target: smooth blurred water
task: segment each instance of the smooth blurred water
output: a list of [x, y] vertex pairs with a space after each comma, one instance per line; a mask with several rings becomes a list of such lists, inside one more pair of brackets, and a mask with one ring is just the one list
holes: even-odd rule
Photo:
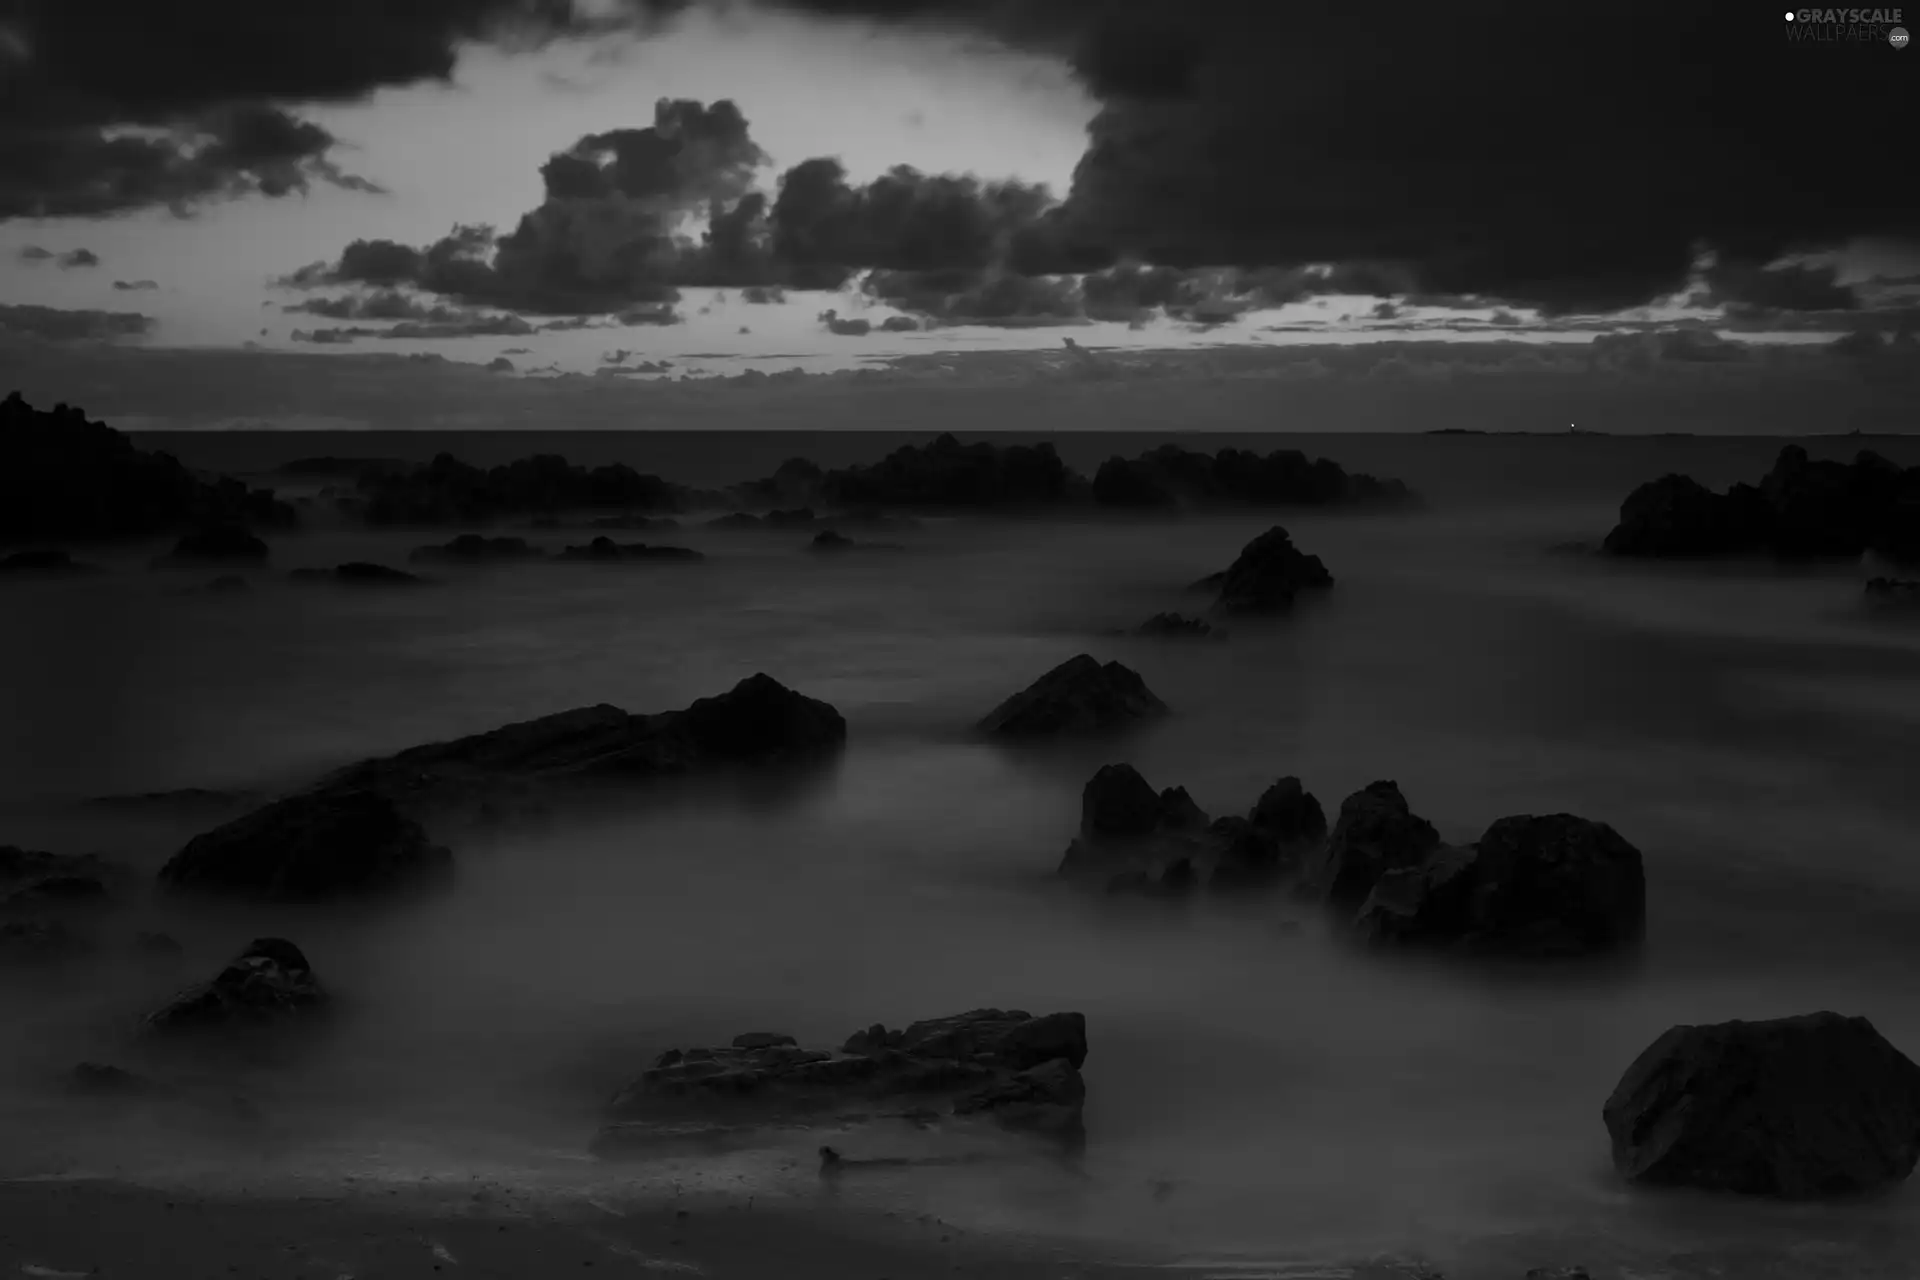
[[[193, 786], [274, 787], [351, 759], [586, 703], [674, 708], [760, 669], [843, 710], [851, 729], [846, 756], [825, 776], [778, 797], [696, 786], [462, 841], [460, 883], [440, 899], [371, 914], [184, 906], [141, 899], [107, 931], [165, 926], [189, 944], [178, 964], [110, 952], [73, 975], [0, 984], [10, 1168], [108, 1161], [151, 1172], [223, 1160], [132, 1126], [104, 1132], [45, 1102], [46, 1081], [79, 1057], [113, 1057], [130, 1018], [260, 933], [295, 937], [348, 1006], [336, 1037], [242, 1083], [272, 1119], [276, 1170], [520, 1168], [527, 1178], [700, 1181], [800, 1194], [809, 1169], [795, 1152], [614, 1171], [578, 1161], [597, 1103], [660, 1048], [764, 1027], [831, 1044], [858, 1026], [992, 1006], [1084, 1010], [1092, 1036], [1086, 1177], [996, 1165], [925, 1171], [845, 1192], [974, 1224], [1213, 1254], [1321, 1258], [1422, 1251], [1464, 1274], [1571, 1260], [1672, 1274], [1899, 1275], [1920, 1252], [1920, 1206], [1906, 1190], [1878, 1203], [1796, 1210], [1624, 1192], [1610, 1174], [1599, 1107], [1630, 1059], [1668, 1024], [1830, 1009], [1866, 1015], [1909, 1053], [1920, 1053], [1910, 976], [1920, 950], [1914, 733], [1920, 716], [1920, 633], [1860, 613], [1858, 568], [1627, 566], [1549, 549], [1606, 530], [1621, 493], [1614, 474], [1672, 470], [1661, 440], [1583, 468], [1587, 439], [1483, 445], [1412, 438], [1399, 468], [1379, 438], [1362, 464], [1453, 496], [1415, 515], [1280, 517], [1340, 580], [1327, 600], [1214, 645], [1105, 638], [1100, 632], [1193, 603], [1181, 586], [1223, 564], [1274, 518], [930, 522], [902, 552], [814, 557], [798, 533], [685, 534], [707, 563], [450, 569], [413, 592], [294, 587], [277, 576], [295, 565], [399, 559], [429, 535], [323, 530], [280, 540], [251, 597], [186, 596], [130, 550], [97, 579], [6, 585], [0, 603], [0, 842], [111, 853], [150, 869], [210, 818], [103, 814], [73, 805], [82, 796]], [[1078, 898], [1051, 882], [1088, 774], [1120, 758], [1218, 813], [1243, 811], [1275, 776], [1297, 772], [1328, 808], [1374, 778], [1392, 778], [1449, 839], [1469, 839], [1503, 814], [1567, 810], [1609, 822], [1647, 855], [1651, 945], [1635, 972], [1583, 979], [1505, 977], [1352, 956], [1292, 902], [1159, 908]], [[1135, 666], [1177, 714], [1127, 741], [1013, 752], [969, 741], [964, 728], [1008, 693], [1081, 650]], [[1719, 442], [1729, 476], [1761, 471], [1778, 442]]]

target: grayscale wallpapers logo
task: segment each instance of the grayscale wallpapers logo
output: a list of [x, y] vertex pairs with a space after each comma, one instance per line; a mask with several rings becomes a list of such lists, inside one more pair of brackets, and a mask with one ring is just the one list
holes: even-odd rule
[[1905, 48], [1909, 38], [1902, 8], [1804, 8], [1785, 12], [1786, 33], [1790, 42], [1819, 44], [1828, 43], [1873, 44], [1886, 43], [1896, 50]]

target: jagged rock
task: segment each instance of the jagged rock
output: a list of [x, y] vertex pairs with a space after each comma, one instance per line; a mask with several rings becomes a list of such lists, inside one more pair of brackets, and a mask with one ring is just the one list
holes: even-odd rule
[[427, 581], [416, 575], [387, 566], [369, 562], [347, 562], [330, 569], [306, 568], [293, 570], [289, 575], [292, 580], [312, 582], [332, 582], [347, 585], [418, 585]]
[[925, 446], [903, 446], [872, 465], [851, 467], [824, 473], [816, 484], [824, 503], [835, 507], [950, 508], [1041, 506], [1066, 502], [1083, 490], [1087, 481], [1074, 475], [1062, 462], [1052, 444], [998, 446], [984, 442], [963, 445], [950, 434], [943, 434]]
[[430, 842], [422, 826], [399, 809], [391, 797], [368, 790], [335, 787], [286, 797], [193, 838], [160, 869], [160, 882], [169, 888], [279, 901], [310, 901], [395, 889], [446, 872], [452, 863], [449, 851]]
[[487, 537], [474, 532], [458, 536], [445, 544], [415, 548], [408, 558], [414, 562], [436, 562], [481, 563], [545, 558], [546, 552], [522, 539], [514, 537]]
[[432, 743], [352, 765], [323, 780], [320, 790], [370, 790], [404, 804], [480, 800], [516, 785], [668, 776], [735, 765], [767, 765], [823, 759], [845, 745], [846, 722], [830, 704], [796, 693], [765, 674], [755, 674], [721, 695], [700, 699], [682, 710], [636, 715], [606, 704], [571, 710], [440, 743]]
[[1331, 906], [1345, 913], [1357, 912], [1386, 872], [1393, 869], [1418, 867], [1441, 846], [1433, 824], [1413, 814], [1395, 782], [1382, 779], [1347, 797], [1343, 802], [1316, 881]]
[[188, 988], [146, 1018], [143, 1029], [152, 1034], [264, 1025], [315, 1012], [326, 1006], [328, 996], [303, 953], [292, 942], [278, 938], [256, 939], [213, 979]]
[[[892, 1031], [878, 1025], [851, 1036], [839, 1052], [804, 1050], [786, 1036], [742, 1035], [731, 1047], [670, 1050], [614, 1096], [609, 1109], [615, 1120], [648, 1121], [701, 1115], [765, 1121], [831, 1117], [893, 1105], [920, 1111], [939, 1101], [957, 1116], [983, 1115], [1011, 1128], [1071, 1137], [1080, 1133], [1084, 1085], [1079, 1072], [1087, 1053], [1085, 1018], [1076, 1012], [1036, 1016], [1016, 1010], [981, 1009]], [[618, 1141], [618, 1132], [603, 1135], [602, 1146]]]
[[1160, 826], [1163, 810], [1162, 797], [1130, 763], [1102, 766], [1083, 788], [1081, 831], [1090, 836], [1122, 837], [1149, 834]]
[[1645, 928], [1645, 878], [1641, 853], [1607, 825], [1566, 814], [1500, 818], [1475, 844], [1459, 848], [1442, 846], [1417, 865], [1387, 867], [1355, 918], [1362, 936], [1376, 943], [1434, 946], [1472, 954], [1532, 957], [1590, 955], [1637, 943]]
[[699, 561], [705, 558], [703, 554], [690, 548], [666, 545], [639, 543], [619, 544], [604, 535], [594, 538], [588, 546], [568, 546], [554, 557], [559, 561], [621, 562], [662, 560], [679, 561]]
[[1905, 563], [1920, 557], [1920, 467], [1903, 468], [1872, 452], [1861, 452], [1852, 463], [1811, 459], [1803, 446], [1787, 445], [1758, 485], [1737, 484], [1718, 495], [1687, 476], [1668, 475], [1637, 487], [1622, 506], [1619, 523], [1604, 541], [1605, 550], [1614, 555], [1646, 557], [1692, 557], [1763, 551], [1780, 557], [1849, 556], [1873, 549]]
[[1130, 461], [1115, 457], [1102, 465], [1094, 481], [1094, 499], [1103, 505], [1140, 506], [1240, 504], [1262, 506], [1406, 506], [1417, 501], [1404, 482], [1348, 472], [1331, 459], [1310, 459], [1298, 450], [1279, 450], [1263, 456], [1250, 451], [1227, 448], [1210, 455], [1166, 443]]
[[285, 528], [297, 522], [294, 510], [266, 489], [253, 490], [234, 479], [201, 480], [169, 454], [137, 450], [127, 436], [87, 417], [81, 409], [60, 403], [50, 411], [35, 411], [16, 391], [0, 403], [0, 543], [151, 536], [203, 524], [230, 522]]
[[1300, 856], [1325, 835], [1325, 820], [1316, 799], [1303, 791], [1297, 778], [1284, 778], [1269, 789], [1248, 818], [1226, 817], [1212, 822], [1182, 786], [1156, 792], [1130, 764], [1103, 766], [1083, 788], [1081, 830], [1062, 858], [1058, 873], [1068, 878], [1099, 883], [1112, 892], [1184, 893], [1203, 883], [1227, 891], [1267, 885], [1298, 868]]
[[1168, 713], [1166, 705], [1150, 691], [1137, 673], [1117, 662], [1102, 664], [1088, 654], [1080, 654], [1045, 674], [1027, 688], [1009, 698], [980, 722], [979, 729], [995, 736], [1024, 738], [1074, 733], [1108, 732]]
[[1629, 1181], [1796, 1199], [1845, 1195], [1905, 1180], [1920, 1157], [1920, 1068], [1884, 1038], [1867, 1019], [1823, 1011], [1794, 1017], [1671, 1027], [1634, 1060], [1605, 1104], [1603, 1114], [1617, 1171]]
[[1217, 579], [1218, 600], [1215, 607], [1224, 612], [1245, 614], [1282, 611], [1291, 607], [1300, 591], [1330, 588], [1334, 581], [1319, 558], [1298, 551], [1286, 530], [1276, 525], [1247, 544], [1233, 563]]
[[550, 515], [559, 511], [595, 508], [619, 508], [640, 512], [679, 511], [700, 503], [705, 495], [618, 463], [591, 468], [575, 466], [559, 455], [534, 455], [487, 469], [474, 467], [444, 452], [426, 464], [401, 471], [361, 473], [358, 482], [364, 516], [370, 524], [387, 525], [481, 524], [519, 516]]

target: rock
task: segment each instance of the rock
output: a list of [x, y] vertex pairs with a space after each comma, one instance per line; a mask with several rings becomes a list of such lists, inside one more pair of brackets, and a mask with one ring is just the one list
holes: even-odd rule
[[1211, 624], [1201, 619], [1170, 612], [1163, 612], [1148, 619], [1135, 629], [1134, 634], [1149, 637], [1176, 638], [1219, 638], [1225, 635]]
[[797, 1045], [797, 1040], [792, 1036], [780, 1033], [752, 1032], [735, 1036], [731, 1046], [736, 1049], [750, 1050]]
[[0, 575], [21, 576], [67, 576], [98, 571], [97, 567], [78, 562], [66, 550], [33, 550], [14, 553], [0, 558]]
[[111, 895], [109, 887], [100, 876], [92, 874], [56, 874], [38, 878], [0, 897], [0, 910], [12, 912], [105, 902]]
[[137, 949], [155, 955], [179, 956], [185, 952], [182, 944], [172, 936], [163, 932], [149, 931], [141, 931], [136, 935], [134, 944]]
[[1276, 525], [1247, 544], [1219, 581], [1217, 608], [1228, 613], [1256, 613], [1282, 611], [1291, 607], [1299, 591], [1330, 588], [1334, 581], [1319, 558], [1299, 552], [1286, 530]]
[[1081, 830], [1088, 837], [1123, 837], [1149, 834], [1160, 826], [1163, 810], [1162, 797], [1132, 765], [1123, 763], [1101, 767], [1083, 788]]
[[637, 715], [607, 704], [571, 710], [355, 764], [322, 781], [321, 790], [370, 790], [402, 803], [470, 800], [486, 797], [510, 785], [659, 777], [737, 765], [762, 766], [825, 759], [844, 746], [847, 725], [832, 705], [794, 692], [765, 674], [755, 674], [723, 694], [698, 700], [681, 710]]
[[397, 472], [363, 473], [358, 478], [361, 511], [368, 522], [377, 525], [478, 524], [518, 517], [546, 516], [567, 510], [618, 508], [631, 512], [679, 511], [700, 504], [706, 496], [619, 463], [590, 468], [575, 466], [559, 455], [535, 455], [487, 469], [471, 466], [444, 452], [426, 464]]
[[591, 519], [586, 524], [587, 528], [634, 531], [666, 531], [677, 530], [682, 527], [678, 520], [668, 517], [653, 517], [629, 514]]
[[334, 582], [345, 585], [418, 585], [427, 581], [416, 575], [387, 566], [369, 562], [347, 562], [330, 569], [294, 569], [289, 576], [296, 581]]
[[124, 434], [89, 419], [81, 409], [60, 403], [50, 411], [34, 410], [16, 391], [0, 403], [0, 543], [145, 537], [205, 524], [242, 523], [263, 527], [290, 527], [298, 520], [292, 507], [276, 499], [270, 490], [252, 489], [230, 477], [203, 481], [169, 454], [138, 450]]
[[1811, 459], [1803, 446], [1787, 445], [1758, 485], [1737, 484], [1719, 495], [1686, 476], [1668, 475], [1637, 487], [1622, 506], [1620, 522], [1607, 537], [1603, 548], [1614, 555], [1648, 557], [1692, 557], [1764, 551], [1780, 558], [1850, 556], [1873, 549], [1905, 563], [1920, 555], [1920, 467], [1902, 468], [1875, 453], [1861, 452], [1852, 463]]
[[1056, 505], [1083, 493], [1087, 482], [1066, 467], [1051, 444], [999, 446], [984, 442], [962, 445], [954, 436], [944, 433], [925, 446], [903, 446], [872, 465], [851, 467], [824, 473], [814, 486], [823, 505], [858, 508], [997, 508]]
[[1881, 607], [1910, 608], [1920, 605], [1920, 581], [1895, 579], [1888, 577], [1873, 577], [1866, 582], [1864, 592], [1865, 600], [1870, 606]]
[[256, 939], [214, 978], [183, 991], [144, 1020], [145, 1031], [164, 1034], [229, 1027], [260, 1026], [314, 1013], [326, 1006], [328, 997], [303, 953], [291, 942], [278, 938]]
[[1605, 1104], [1603, 1114], [1617, 1171], [1628, 1181], [1807, 1200], [1870, 1190], [1908, 1178], [1920, 1156], [1920, 1068], [1885, 1039], [1867, 1019], [1820, 1012], [1786, 1018], [1671, 1027], [1634, 1060]]
[[104, 877], [116, 870], [115, 865], [94, 854], [61, 854], [0, 845], [0, 887], [13, 887], [25, 882], [51, 877]]
[[1358, 912], [1387, 870], [1418, 867], [1441, 846], [1438, 833], [1430, 822], [1413, 814], [1395, 781], [1377, 781], [1344, 799], [1316, 881], [1331, 906], [1344, 913]]
[[1025, 1012], [983, 1009], [890, 1031], [878, 1025], [853, 1035], [839, 1052], [803, 1050], [787, 1036], [739, 1036], [732, 1047], [671, 1050], [616, 1094], [609, 1107], [614, 1119], [657, 1120], [700, 1114], [765, 1121], [808, 1117], [824, 1119], [892, 1104], [918, 1112], [940, 1101], [953, 1116], [986, 1116], [1009, 1128], [1073, 1137], [1080, 1131], [1084, 1086], [1079, 1070], [1087, 1055], [1085, 1020], [1079, 1013], [1062, 1013], [1036, 1017]]
[[425, 880], [450, 869], [451, 853], [431, 843], [420, 824], [402, 813], [390, 797], [367, 790], [332, 788], [286, 797], [193, 838], [160, 869], [159, 880], [169, 888], [240, 896], [262, 900], [303, 902], [389, 890]]
[[1279, 450], [1263, 456], [1250, 451], [1227, 448], [1210, 455], [1168, 443], [1142, 454], [1137, 460], [1110, 459], [1095, 477], [1093, 493], [1097, 504], [1125, 506], [1161, 506], [1173, 503], [1201, 506], [1243, 505], [1260, 506], [1343, 506], [1398, 507], [1416, 504], [1416, 497], [1403, 482], [1348, 472], [1331, 459], [1310, 459], [1298, 450]]
[[554, 557], [559, 561], [625, 562], [648, 560], [698, 561], [705, 559], [703, 554], [693, 549], [676, 546], [640, 543], [619, 544], [604, 536], [598, 536], [587, 546], [568, 546]]
[[1525, 1280], [1591, 1280], [1590, 1274], [1584, 1267], [1572, 1266], [1573, 1267], [1531, 1268], [1526, 1272]]
[[95, 1062], [81, 1062], [72, 1069], [68, 1081], [70, 1092], [92, 1096], [149, 1096], [156, 1091], [155, 1082], [146, 1077], [114, 1065]]
[[211, 580], [201, 588], [203, 593], [212, 594], [246, 594], [252, 591], [250, 583], [243, 577], [236, 575], [222, 575]]
[[1080, 654], [1045, 674], [1026, 689], [1009, 698], [980, 722], [980, 730], [999, 737], [1026, 738], [1075, 733], [1108, 732], [1168, 713], [1166, 705], [1149, 690], [1139, 675], [1118, 662], [1100, 663], [1090, 655]]
[[408, 558], [414, 562], [441, 562], [480, 563], [544, 558], [546, 553], [523, 539], [514, 537], [488, 537], [475, 533], [460, 535], [444, 545], [417, 547]]
[[1262, 794], [1248, 816], [1248, 822], [1256, 830], [1283, 844], [1294, 845], [1316, 844], [1327, 836], [1327, 824], [1324, 812], [1317, 798], [1307, 791], [1298, 777], [1286, 776], [1279, 779]]
[[1376, 943], [1436, 946], [1472, 954], [1529, 957], [1577, 956], [1607, 952], [1639, 942], [1645, 928], [1645, 882], [1642, 854], [1607, 825], [1566, 814], [1501, 818], [1473, 846], [1440, 848], [1418, 866], [1385, 869], [1355, 919], [1362, 936]]
[[812, 525], [817, 519], [815, 512], [809, 507], [787, 510], [771, 510], [760, 516], [745, 512], [736, 512], [709, 520], [707, 527], [724, 530], [747, 530], [767, 528], [780, 529], [802, 528]]
[[1326, 838], [1326, 819], [1318, 799], [1306, 791], [1297, 776], [1280, 778], [1265, 791], [1245, 818], [1229, 817], [1213, 822], [1209, 834], [1216, 853], [1209, 883], [1218, 889], [1235, 890], [1269, 885], [1299, 872], [1304, 856]]
[[810, 543], [810, 549], [819, 552], [841, 551], [853, 548], [856, 544], [854, 540], [831, 529], [819, 532]]
[[169, 790], [93, 797], [83, 802], [89, 808], [118, 811], [215, 809], [236, 807], [256, 798], [252, 792], [211, 789], [194, 787]]

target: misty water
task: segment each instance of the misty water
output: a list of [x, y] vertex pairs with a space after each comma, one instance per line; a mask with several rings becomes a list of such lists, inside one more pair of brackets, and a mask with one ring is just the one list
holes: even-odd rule
[[[1901, 1275], [1920, 1252], [1920, 1201], [1910, 1187], [1868, 1203], [1797, 1208], [1625, 1190], [1611, 1172], [1599, 1108], [1628, 1062], [1667, 1025], [1830, 1009], [1866, 1016], [1908, 1054], [1920, 1054], [1916, 735], [1920, 728], [1920, 631], [1861, 611], [1859, 566], [1625, 566], [1553, 548], [1603, 533], [1633, 481], [1680, 468], [1718, 485], [1764, 471], [1779, 442], [1377, 437], [1308, 446], [1423, 488], [1433, 508], [1409, 514], [930, 521], [897, 551], [811, 556], [798, 532], [632, 534], [701, 547], [706, 563], [435, 568], [432, 587], [364, 591], [289, 585], [285, 569], [360, 559], [390, 562], [449, 534], [322, 529], [276, 541], [274, 565], [245, 597], [177, 594], [212, 575], [147, 572], [152, 546], [90, 557], [120, 571], [77, 581], [8, 583], [0, 600], [0, 843], [113, 855], [148, 871], [223, 813], [100, 811], [85, 797], [189, 787], [273, 790], [347, 761], [583, 704], [672, 709], [760, 670], [843, 711], [849, 746], [831, 770], [768, 793], [727, 784], [643, 788], [626, 802], [460, 835], [458, 883], [436, 897], [377, 910], [195, 906], [139, 893], [101, 926], [102, 952], [70, 972], [0, 974], [0, 1174], [106, 1169], [161, 1182], [476, 1175], [549, 1187], [668, 1187], [816, 1195], [808, 1144], [622, 1166], [585, 1158], [598, 1104], [661, 1049], [764, 1028], [835, 1046], [853, 1029], [990, 1005], [1088, 1015], [1088, 1150], [1077, 1173], [1043, 1161], [917, 1169], [849, 1184], [843, 1196], [973, 1227], [1216, 1259], [1331, 1259], [1418, 1253], [1451, 1269], [1578, 1262], [1658, 1274]], [[1088, 775], [1117, 759], [1218, 814], [1243, 812], [1276, 776], [1297, 773], [1328, 809], [1373, 779], [1389, 778], [1453, 841], [1509, 814], [1567, 811], [1608, 822], [1646, 853], [1650, 942], [1631, 970], [1497, 972], [1355, 955], [1290, 898], [1174, 906], [1085, 897], [1053, 881]], [[260, 1124], [155, 1127], [57, 1098], [60, 1073], [80, 1059], [119, 1060], [133, 1019], [261, 934], [296, 939], [345, 1006], [337, 1028], [278, 1062], [231, 1066], [209, 1086], [246, 1093]], [[1002, 698], [1082, 650], [1136, 667], [1176, 714], [1125, 740], [1017, 751], [972, 741], [965, 728]], [[1115, 639], [1101, 632], [1199, 602], [1181, 590], [1278, 520], [1339, 579], [1329, 598], [1216, 643]], [[623, 458], [697, 484], [761, 473], [793, 451], [831, 462], [878, 455], [871, 441], [672, 444], [631, 436], [561, 447], [579, 462]], [[191, 462], [391, 450], [394, 441], [260, 442], [213, 441]], [[157, 927], [186, 943], [178, 960], [134, 952], [133, 932]], [[1113, 450], [1091, 439], [1062, 447], [1083, 468]], [[893, 1154], [884, 1135], [853, 1135], [853, 1153]], [[532, 451], [468, 440], [462, 456]], [[587, 533], [529, 531], [552, 547]]]

